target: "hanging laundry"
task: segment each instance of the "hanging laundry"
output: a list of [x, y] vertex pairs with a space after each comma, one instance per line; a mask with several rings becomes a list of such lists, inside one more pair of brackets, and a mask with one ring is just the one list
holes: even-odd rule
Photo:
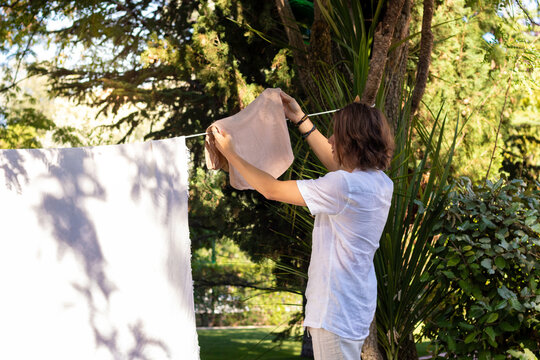
[[239, 190], [253, 189], [234, 167], [229, 168], [229, 164], [223, 155], [213, 145], [212, 127], [216, 127], [230, 133], [237, 153], [252, 165], [267, 172], [276, 178], [282, 175], [290, 166], [294, 159], [280, 95], [280, 89], [266, 89], [251, 103], [245, 109], [234, 115], [214, 122], [207, 130], [208, 135], [205, 142], [205, 152], [206, 164], [209, 169], [223, 169], [230, 172], [230, 185]]
[[195, 323], [187, 214], [188, 188], [188, 154], [184, 137], [136, 144], [79, 148], [0, 151], [0, 282], [2, 289], [0, 300], [0, 359], [108, 360], [113, 359], [200, 359]]

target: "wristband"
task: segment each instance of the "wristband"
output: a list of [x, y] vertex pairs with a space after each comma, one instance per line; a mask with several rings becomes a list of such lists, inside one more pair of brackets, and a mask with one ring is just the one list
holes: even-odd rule
[[300, 121], [295, 124], [298, 127], [305, 121], [308, 119], [308, 115], [306, 113], [301, 119]]
[[314, 124], [312, 128], [310, 131], [309, 131], [303, 134], [302, 133], [302, 138], [305, 140], [312, 132], [316, 130], [316, 126]]

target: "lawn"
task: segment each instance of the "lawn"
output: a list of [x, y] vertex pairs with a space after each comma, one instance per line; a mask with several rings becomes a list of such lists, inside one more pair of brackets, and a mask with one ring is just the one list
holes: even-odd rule
[[301, 349], [301, 342], [285, 341], [281, 346], [277, 343], [272, 342], [273, 334], [270, 334], [275, 328], [267, 328], [233, 329], [220, 329], [198, 330], [201, 360], [247, 360], [264, 359], [262, 360], [285, 359], [296, 360], [301, 359], [298, 355]]
[[[272, 342], [273, 335], [271, 333], [275, 328], [269, 328], [229, 329], [210, 329], [198, 330], [201, 360], [253, 360], [257, 359], [270, 360], [276, 359], [287, 360], [300, 360], [301, 342], [285, 341], [281, 346], [277, 343]], [[426, 355], [427, 343], [418, 344], [419, 356]]]

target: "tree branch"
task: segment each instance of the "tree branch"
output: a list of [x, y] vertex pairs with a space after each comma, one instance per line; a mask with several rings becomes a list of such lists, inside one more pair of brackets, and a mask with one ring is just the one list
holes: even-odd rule
[[6, 86], [2, 88], [0, 88], [0, 93], [7, 91], [12, 88], [14, 87], [21, 82], [27, 79], [28, 79], [34, 75], [29, 75], [17, 81], [13, 81], [11, 84]]
[[540, 24], [535, 21], [534, 20], [530, 15], [528, 11], [528, 10], [525, 9], [520, 0], [516, 0], [516, 2], [527, 18], [531, 23], [531, 24], [536, 26], [540, 26]]
[[420, 51], [418, 67], [416, 77], [416, 82], [412, 97], [411, 116], [416, 112], [424, 93], [428, 77], [431, 54], [433, 46], [433, 34], [431, 30], [431, 26], [434, 8], [434, 0], [424, 0], [424, 5], [421, 36]]

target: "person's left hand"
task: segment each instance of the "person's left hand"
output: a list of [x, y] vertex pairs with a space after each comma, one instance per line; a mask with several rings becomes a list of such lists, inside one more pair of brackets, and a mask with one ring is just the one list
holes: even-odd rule
[[216, 127], [213, 128], [214, 143], [217, 149], [226, 157], [227, 157], [234, 152], [234, 148], [231, 135], [227, 133], [224, 129], [220, 129]]

